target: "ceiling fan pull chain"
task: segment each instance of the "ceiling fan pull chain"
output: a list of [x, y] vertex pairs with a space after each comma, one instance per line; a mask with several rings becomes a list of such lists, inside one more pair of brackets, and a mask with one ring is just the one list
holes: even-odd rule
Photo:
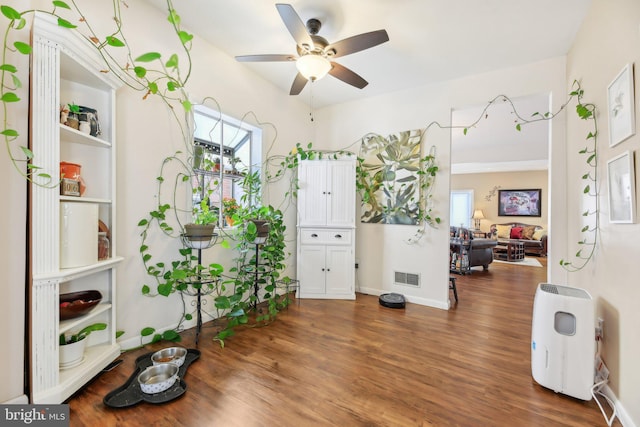
[[312, 122], [314, 121], [313, 110], [313, 105], [314, 97], [313, 95], [314, 81], [311, 81], [310, 90], [310, 109], [309, 113], [310, 117], [310, 121]]

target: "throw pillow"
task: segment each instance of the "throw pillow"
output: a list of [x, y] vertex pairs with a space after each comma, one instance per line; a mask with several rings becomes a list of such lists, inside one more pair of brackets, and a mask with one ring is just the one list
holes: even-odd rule
[[544, 229], [538, 229], [540, 230], [536, 230], [533, 235], [533, 240], [541, 240], [542, 238], [543, 237], [547, 235], [547, 231]]
[[527, 226], [523, 227], [522, 234], [522, 239], [531, 240], [533, 239], [533, 234], [534, 234], [536, 230], [536, 226], [534, 225], [530, 225], [532, 226]]
[[500, 238], [509, 239], [512, 226], [510, 225], [496, 225], [497, 231], [497, 237]]
[[510, 239], [521, 239], [522, 237], [522, 235], [523, 227], [512, 227], [510, 231]]

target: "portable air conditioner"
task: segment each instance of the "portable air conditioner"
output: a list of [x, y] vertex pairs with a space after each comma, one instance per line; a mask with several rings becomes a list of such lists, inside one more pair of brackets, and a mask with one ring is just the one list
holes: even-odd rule
[[540, 283], [534, 297], [532, 327], [532, 376], [537, 383], [556, 392], [565, 394], [583, 400], [591, 400], [591, 388], [594, 382], [595, 330], [593, 301], [589, 293], [582, 289], [544, 283]]

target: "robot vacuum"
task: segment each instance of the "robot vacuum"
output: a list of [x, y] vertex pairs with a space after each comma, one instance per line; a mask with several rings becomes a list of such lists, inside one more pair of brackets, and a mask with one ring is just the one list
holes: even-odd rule
[[388, 293], [380, 295], [379, 300], [380, 305], [390, 308], [405, 308], [406, 303], [405, 298], [402, 294], [394, 293]]

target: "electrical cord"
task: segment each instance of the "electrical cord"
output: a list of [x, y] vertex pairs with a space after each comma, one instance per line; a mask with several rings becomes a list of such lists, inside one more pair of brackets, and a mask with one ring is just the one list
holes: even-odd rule
[[[595, 378], [597, 382], [592, 386], [591, 391], [592, 396], [596, 402], [608, 426], [611, 426], [617, 414], [617, 409], [613, 401], [601, 391], [602, 387], [608, 383], [608, 372], [602, 373], [598, 365], [602, 360], [600, 354], [600, 345], [601, 339], [600, 335], [596, 335], [596, 343], [597, 347], [596, 358], [596, 367]], [[602, 396], [613, 410], [611, 417], [607, 418], [606, 412], [597, 397], [597, 395]]]
[[[591, 393], [594, 399], [598, 405], [605, 420], [608, 426], [612, 426], [612, 424], [617, 414], [617, 410], [612, 400], [601, 391], [602, 386], [608, 383], [608, 379], [605, 379], [594, 384], [591, 389]], [[610, 418], [607, 418], [607, 415], [602, 405], [596, 396], [598, 395], [602, 396], [613, 410], [613, 412]]]

